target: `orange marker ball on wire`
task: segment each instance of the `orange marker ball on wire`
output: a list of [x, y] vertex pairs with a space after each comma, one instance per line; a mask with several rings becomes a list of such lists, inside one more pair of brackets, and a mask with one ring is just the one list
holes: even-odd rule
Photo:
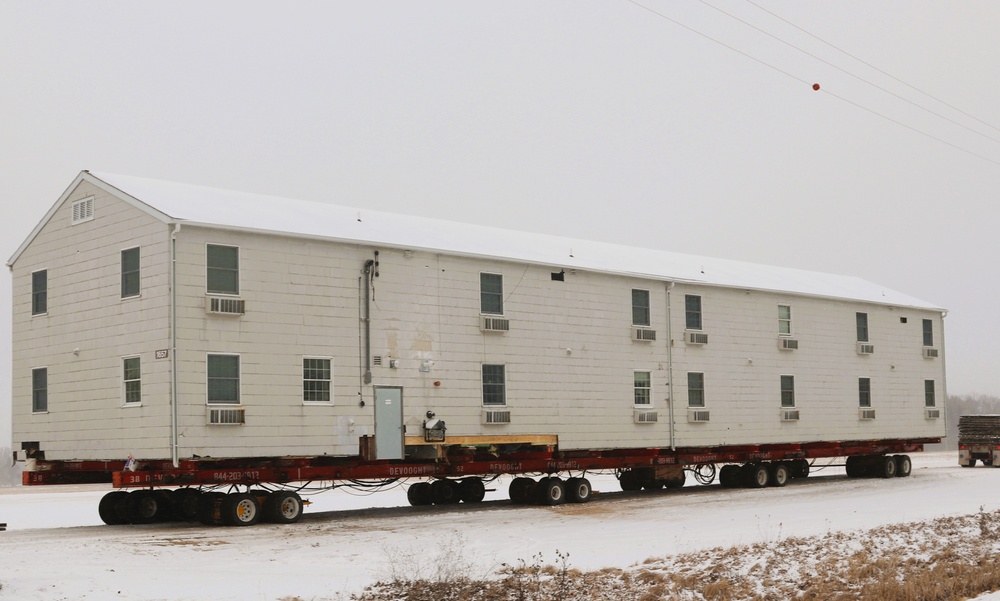
[[820, 85], [819, 83], [815, 83], [812, 85], [812, 89], [815, 91], [821, 90], [820, 89]]

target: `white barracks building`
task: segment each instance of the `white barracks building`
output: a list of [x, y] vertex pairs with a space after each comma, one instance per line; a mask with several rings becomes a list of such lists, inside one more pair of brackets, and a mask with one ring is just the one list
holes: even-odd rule
[[560, 449], [691, 448], [752, 444], [916, 438], [944, 436], [945, 358], [942, 308], [857, 278], [642, 249], [86, 171], [80, 173], [8, 262], [13, 275], [13, 430], [15, 449], [40, 449], [48, 460], [90, 459], [358, 455], [360, 436], [374, 436], [380, 460], [405, 456], [405, 436], [418, 436], [431, 415], [446, 422], [447, 436], [484, 440], [503, 435], [556, 435]]

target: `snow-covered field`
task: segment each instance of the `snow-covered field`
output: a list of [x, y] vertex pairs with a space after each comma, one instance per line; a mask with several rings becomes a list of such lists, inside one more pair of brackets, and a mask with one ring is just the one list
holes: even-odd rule
[[847, 480], [842, 468], [829, 467], [781, 489], [733, 490], [690, 484], [682, 490], [658, 493], [621, 493], [613, 476], [592, 477], [596, 496], [589, 504], [548, 507], [515, 507], [506, 502], [506, 479], [496, 482], [483, 505], [409, 508], [403, 487], [369, 496], [353, 496], [343, 489], [307, 497], [313, 502], [301, 523], [288, 526], [262, 524], [248, 528], [224, 528], [182, 523], [114, 527], [101, 525], [96, 507], [107, 486], [44, 487], [0, 489], [0, 522], [7, 522], [8, 531], [0, 534], [0, 600], [199, 599], [241, 600], [344, 599], [374, 580], [393, 576], [430, 576], [443, 565], [480, 577], [501, 563], [530, 562], [537, 553], [554, 564], [557, 551], [568, 554], [574, 568], [628, 567], [650, 557], [818, 534], [1000, 509], [1000, 468], [959, 468], [956, 453], [914, 454], [911, 478]]

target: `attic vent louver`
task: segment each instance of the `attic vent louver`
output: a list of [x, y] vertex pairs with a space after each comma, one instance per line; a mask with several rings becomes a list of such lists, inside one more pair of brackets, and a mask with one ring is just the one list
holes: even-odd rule
[[72, 204], [72, 218], [71, 223], [74, 225], [92, 220], [94, 217], [93, 209], [94, 197], [89, 197], [82, 200], [77, 201]]

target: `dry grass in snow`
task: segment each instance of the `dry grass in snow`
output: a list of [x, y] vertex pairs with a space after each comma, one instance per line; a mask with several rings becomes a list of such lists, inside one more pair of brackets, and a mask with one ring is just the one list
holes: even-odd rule
[[559, 554], [554, 564], [546, 563], [540, 555], [516, 565], [503, 565], [494, 573], [480, 578], [470, 573], [472, 564], [461, 559], [461, 541], [453, 544], [429, 566], [407, 573], [411, 558], [387, 557], [392, 567], [390, 578], [351, 598], [357, 601], [767, 601], [795, 599], [811, 601], [937, 601], [964, 600], [1000, 588], [1000, 512], [980, 513], [847, 533], [837, 532], [806, 538], [788, 538], [771, 542], [650, 559], [629, 568], [581, 572], [572, 568], [569, 557]]

